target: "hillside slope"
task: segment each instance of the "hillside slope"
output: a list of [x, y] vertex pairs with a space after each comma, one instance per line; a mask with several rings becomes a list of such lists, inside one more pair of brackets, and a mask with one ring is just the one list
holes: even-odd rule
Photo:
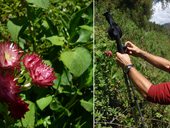
[[[129, 102], [127, 94], [127, 89], [124, 80], [122, 71], [117, 65], [115, 59], [116, 45], [114, 41], [109, 40], [107, 32], [108, 24], [103, 15], [102, 15], [105, 11], [107, 3], [103, 2], [99, 2], [101, 3], [96, 5], [95, 22], [95, 61], [94, 65], [95, 69], [95, 97], [94, 101], [95, 107], [95, 124], [97, 128], [128, 127], [140, 127], [141, 120], [139, 114], [136, 109], [134, 110], [137, 115], [136, 124], [131, 112], [131, 107], [129, 106]], [[122, 40], [123, 43], [128, 40], [133, 41], [136, 45], [145, 50], [156, 55], [161, 56], [165, 58], [170, 59], [170, 37], [161, 31], [155, 30], [147, 24], [148, 29], [139, 26], [130, 18], [128, 13], [124, 12], [119, 9], [115, 9], [113, 4], [109, 4], [111, 14], [115, 20], [122, 29], [123, 33]], [[170, 118], [170, 109], [168, 106], [164, 106], [153, 104], [143, 99], [140, 94], [136, 91], [137, 98], [141, 108], [143, 115], [145, 123], [149, 128], [155, 127], [153, 128], [168, 127], [170, 124], [169, 122]], [[154, 83], [158, 83], [162, 82], [169, 81], [169, 77], [168, 74], [154, 67], [141, 59], [132, 57], [132, 60], [136, 68], [150, 80]], [[113, 57], [108, 57], [103, 53], [108, 50], [111, 50], [113, 53]]]

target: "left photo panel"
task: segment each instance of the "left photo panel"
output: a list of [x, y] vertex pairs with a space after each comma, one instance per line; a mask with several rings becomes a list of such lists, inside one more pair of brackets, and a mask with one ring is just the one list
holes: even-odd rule
[[7, 0], [9, 1], [0, 0], [0, 123], [1, 127], [20, 128], [92, 128], [93, 126], [93, 1], [91, 0], [40, 0]]

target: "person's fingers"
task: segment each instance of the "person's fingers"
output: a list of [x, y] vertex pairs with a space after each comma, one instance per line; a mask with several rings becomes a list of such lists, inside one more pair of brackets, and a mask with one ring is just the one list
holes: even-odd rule
[[118, 52], [116, 52], [116, 55], [117, 59], [119, 55], [120, 57], [120, 53]]
[[116, 62], [118, 62], [118, 58], [116, 56]]
[[133, 51], [135, 49], [132, 47], [127, 47], [128, 52], [129, 51]]
[[118, 52], [116, 52], [116, 61], [120, 61], [120, 56], [122, 55]]
[[133, 46], [133, 43], [129, 41], [126, 41], [125, 44], [125, 46]]
[[129, 42], [130, 44], [130, 41], [126, 41], [125, 44], [126, 46]]

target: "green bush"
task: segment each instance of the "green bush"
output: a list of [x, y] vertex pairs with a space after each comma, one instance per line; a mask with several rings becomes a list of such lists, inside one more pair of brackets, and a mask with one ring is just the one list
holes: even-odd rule
[[[114, 41], [109, 40], [107, 32], [108, 24], [103, 15], [102, 15], [107, 8], [108, 7], [114, 19], [118, 24], [121, 28], [123, 32], [122, 41], [123, 43], [128, 40], [134, 42], [137, 46], [154, 54], [160, 56], [170, 59], [170, 48], [169, 44], [170, 38], [164, 33], [154, 30], [149, 30], [138, 26], [133, 20], [129, 18], [128, 12], [123, 11], [118, 8], [114, 8], [117, 6], [113, 2], [105, 1], [99, 1], [95, 6], [95, 61], [94, 65], [95, 69], [94, 71], [95, 77], [95, 97], [94, 101], [95, 107], [94, 112], [95, 110], [95, 124], [96, 128], [127, 127], [139, 127], [141, 122], [139, 114], [135, 108], [135, 112], [137, 113], [137, 120], [138, 124], [135, 124], [134, 118], [132, 116], [130, 107], [128, 101], [127, 89], [124, 80], [123, 74], [121, 68], [117, 65], [115, 60], [116, 44]], [[169, 107], [150, 103], [142, 98], [136, 90], [137, 98], [141, 108], [145, 122], [148, 127], [169, 127]], [[149, 79], [154, 83], [157, 84], [161, 82], [169, 81], [169, 76], [164, 72], [160, 70], [155, 68], [146, 62], [138, 58], [131, 57], [136, 68]], [[110, 50], [113, 52], [113, 57], [109, 57], [104, 54], [104, 52]]]

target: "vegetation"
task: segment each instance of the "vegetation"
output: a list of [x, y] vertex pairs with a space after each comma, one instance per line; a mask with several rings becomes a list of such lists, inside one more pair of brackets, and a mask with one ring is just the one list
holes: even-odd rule
[[[156, 55], [161, 56], [165, 58], [170, 59], [170, 39], [167, 31], [162, 28], [161, 26], [149, 23], [148, 20], [151, 14], [151, 1], [145, 0], [138, 2], [133, 0], [129, 0], [125, 2], [117, 0], [113, 1], [109, 0], [100, 1], [95, 3], [95, 50], [94, 48], [95, 56], [94, 71], [95, 77], [94, 103], [95, 105], [94, 110], [95, 126], [96, 128], [131, 127], [140, 127], [141, 123], [139, 114], [136, 109], [137, 117], [136, 117], [138, 124], [135, 124], [134, 118], [132, 116], [130, 107], [128, 101], [127, 89], [124, 80], [122, 70], [117, 65], [115, 59], [116, 45], [114, 41], [109, 40], [107, 32], [108, 24], [103, 15], [102, 14], [108, 9], [109, 9], [115, 21], [116, 21], [123, 31], [122, 42], [129, 40], [135, 43], [139, 47]], [[170, 121], [170, 107], [151, 103], [147, 101], [136, 91], [137, 98], [141, 108], [143, 115], [145, 124], [150, 128], [155, 128], [166, 127], [170, 126], [169, 119]], [[143, 74], [151, 81], [155, 84], [161, 83], [162, 82], [169, 81], [169, 77], [168, 74], [154, 67], [141, 59], [132, 57], [132, 60], [136, 68]], [[110, 50], [114, 53], [112, 57], [106, 55], [104, 51], [111, 51]], [[119, 5], [123, 4], [120, 2], [124, 2], [122, 7]], [[129, 1], [132, 4], [128, 4]], [[132, 8], [128, 7], [132, 5]], [[145, 13], [146, 10], [149, 13]]]
[[[25, 117], [20, 120], [13, 119], [7, 111], [3, 112], [8, 107], [1, 100], [0, 107], [0, 123], [1, 127], [20, 127], [31, 128], [35, 127], [68, 128], [83, 128], [92, 127], [92, 123], [93, 119], [92, 115], [93, 105], [93, 97], [92, 77], [93, 73], [92, 66], [92, 50], [93, 48], [92, 43], [93, 39], [92, 35], [93, 31], [93, 5], [91, 0], [25, 0], [0, 0], [0, 38], [1, 42], [9, 41], [14, 42], [25, 52], [29, 52], [39, 54], [46, 64], [51, 66], [54, 70], [57, 78], [54, 82], [53, 86], [46, 88], [42, 88], [34, 86], [24, 88], [24, 90], [20, 92], [20, 96], [29, 104], [29, 111], [24, 115]], [[29, 75], [24, 72], [18, 79], [19, 86], [24, 87], [30, 79]], [[24, 70], [22, 66], [20, 71]]]

